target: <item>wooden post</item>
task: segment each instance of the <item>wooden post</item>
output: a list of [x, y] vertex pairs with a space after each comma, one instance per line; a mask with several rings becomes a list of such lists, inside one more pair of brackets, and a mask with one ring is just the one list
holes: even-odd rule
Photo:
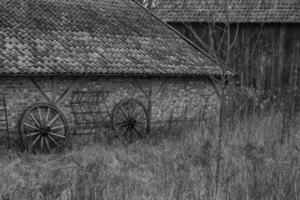
[[149, 120], [149, 124], [147, 132], [149, 134], [151, 132], [152, 120], [152, 104], [153, 106], [152, 97], [152, 81], [150, 78], [149, 83], [149, 85], [148, 90], [149, 88], [148, 95], [148, 100], [147, 98], [148, 102], [147, 109]]
[[5, 117], [6, 128], [7, 134], [7, 144], [9, 150], [11, 147], [10, 134], [8, 122], [8, 118], [7, 109], [6, 100], [4, 95], [2, 95], [3, 100], [3, 104]]
[[[291, 114], [291, 121], [294, 120], [295, 116], [296, 103], [297, 99], [298, 81], [298, 75], [299, 71], [298, 67], [300, 50], [300, 41], [297, 41], [297, 36], [296, 34], [295, 40], [296, 42], [294, 48], [294, 57], [293, 61], [294, 69], [294, 77], [293, 92]], [[291, 139], [290, 138], [291, 133], [289, 130], [287, 133], [287, 140]]]
[[57, 88], [56, 81], [55, 81], [53, 76], [50, 78], [51, 82], [51, 90], [52, 98], [52, 102], [55, 102], [56, 100], [56, 94]]
[[270, 75], [271, 81], [271, 89], [273, 92], [275, 88], [276, 90], [276, 83], [277, 79], [276, 72], [277, 74], [276, 66], [277, 54], [278, 56], [277, 48], [276, 33], [276, 29], [273, 29], [273, 32], [271, 32], [271, 36], [272, 40], [271, 39], [272, 56], [273, 54], [272, 58], [271, 71]]
[[249, 80], [248, 81], [249, 75], [249, 69], [250, 57], [249, 59], [250, 53], [250, 42], [252, 41], [247, 41], [248, 36], [247, 34], [248, 32], [246, 26], [245, 29], [243, 31], [243, 38], [245, 43], [245, 47], [244, 62], [244, 68], [246, 69], [242, 70], [246, 73], [242, 74], [245, 76], [243, 76], [245, 80], [244, 81], [243, 85], [246, 84], [244, 85], [248, 86]]
[[279, 90], [281, 91], [282, 86], [282, 82], [281, 77], [282, 79], [282, 74], [284, 66], [284, 61], [285, 55], [284, 57], [285, 51], [285, 46], [286, 30], [286, 26], [285, 24], [281, 24], [280, 26], [279, 43], [279, 48], [278, 52], [279, 56], [278, 65], [277, 82]]

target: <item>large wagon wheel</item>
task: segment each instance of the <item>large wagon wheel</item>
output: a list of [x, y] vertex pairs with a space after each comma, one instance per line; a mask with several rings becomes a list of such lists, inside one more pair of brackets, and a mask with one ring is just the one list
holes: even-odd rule
[[30, 151], [39, 152], [52, 152], [63, 149], [67, 142], [68, 136], [68, 124], [66, 119], [63, 114], [56, 106], [46, 103], [39, 103], [33, 105], [26, 110], [23, 115], [21, 120], [20, 127], [20, 134], [21, 140], [25, 148]]
[[114, 108], [112, 114], [112, 125], [113, 129], [117, 134], [117, 136], [124, 140], [126, 142], [132, 142], [140, 138], [143, 138], [149, 131], [149, 117], [147, 113], [147, 111], [145, 107], [140, 101], [133, 99], [125, 99], [117, 104]]

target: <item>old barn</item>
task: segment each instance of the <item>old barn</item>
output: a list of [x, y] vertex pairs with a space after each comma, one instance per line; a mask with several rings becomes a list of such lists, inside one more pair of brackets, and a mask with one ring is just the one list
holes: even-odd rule
[[[219, 58], [225, 62], [227, 62], [239, 77], [243, 85], [255, 88], [261, 90], [276, 90], [288, 86], [295, 88], [300, 86], [299, 72], [300, 60], [300, 0], [227, 0], [229, 1], [220, 0], [140, 0], [161, 19], [171, 25], [202, 48], [207, 50], [209, 54], [217, 53]], [[226, 45], [229, 39], [230, 44]]]
[[[221, 69], [201, 53], [182, 36], [161, 22], [145, 9], [133, 1], [129, 0], [77, 0], [73, 1], [63, 0], [5, 0], [0, 2], [0, 92], [4, 97], [1, 102], [2, 129], [6, 130], [6, 122], [11, 136], [15, 136], [19, 133], [21, 140], [26, 147], [31, 148], [50, 149], [64, 146], [71, 135], [97, 133], [102, 126], [112, 125], [114, 129], [121, 130], [127, 135], [142, 134], [148, 130], [151, 123], [164, 121], [167, 117], [178, 118], [184, 113], [186, 117], [192, 118], [198, 116], [200, 110], [206, 108], [205, 116], [213, 116], [218, 111], [219, 101], [211, 77], [221, 75]], [[1, 135], [7, 134], [3, 130]]]

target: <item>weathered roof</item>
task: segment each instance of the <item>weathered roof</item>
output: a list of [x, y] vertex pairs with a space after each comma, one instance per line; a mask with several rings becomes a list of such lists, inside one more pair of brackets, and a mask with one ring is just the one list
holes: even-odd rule
[[156, 0], [156, 4], [153, 11], [162, 19], [169, 22], [224, 22], [251, 23], [300, 23], [300, 0]]
[[221, 70], [201, 53], [169, 28], [136, 3], [130, 0], [0, 0], [0, 75], [11, 74], [31, 75], [36, 74], [78, 74], [155, 75], [195, 75], [220, 74]]

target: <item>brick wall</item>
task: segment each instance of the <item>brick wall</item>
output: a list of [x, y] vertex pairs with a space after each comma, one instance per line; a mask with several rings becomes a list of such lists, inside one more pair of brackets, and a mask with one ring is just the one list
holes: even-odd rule
[[[113, 77], [109, 78], [91, 77], [80, 77], [76, 79], [68, 77], [41, 77], [35, 79], [42, 89], [50, 99], [57, 99], [71, 83], [72, 87], [59, 104], [58, 106], [66, 116], [71, 126], [74, 120], [70, 107], [70, 99], [73, 91], [77, 89], [84, 90], [99, 90], [103, 89], [112, 91], [107, 100], [107, 102], [110, 112], [116, 103], [125, 98], [136, 98], [143, 102], [147, 107], [149, 98], [146, 98], [144, 94], [152, 90], [151, 101], [152, 99], [152, 122], [162, 121], [168, 118], [172, 115], [173, 118], [180, 117], [184, 114], [189, 118], [193, 118], [201, 112], [205, 111], [205, 117], [216, 115], [219, 105], [219, 100], [211, 84], [207, 79], [199, 78], [154, 78], [150, 79], [142, 78], [137, 79], [129, 78], [121, 78]], [[6, 96], [9, 125], [10, 131], [17, 133], [19, 123], [22, 113], [31, 105], [35, 103], [47, 101], [31, 81], [30, 77], [2, 77], [0, 80], [0, 92]]]

